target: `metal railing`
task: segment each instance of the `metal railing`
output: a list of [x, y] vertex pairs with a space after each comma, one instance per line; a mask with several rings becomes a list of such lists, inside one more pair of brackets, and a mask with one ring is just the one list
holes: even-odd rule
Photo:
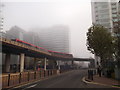
[[34, 81], [45, 78], [50, 76], [55, 75], [57, 74], [57, 70], [55, 69], [53, 70], [48, 70], [44, 71], [46, 70], [34, 71], [25, 72], [17, 73], [3, 74], [2, 75], [2, 88], [4, 89], [5, 88], [9, 88], [22, 84], [27, 83], [33, 81]]

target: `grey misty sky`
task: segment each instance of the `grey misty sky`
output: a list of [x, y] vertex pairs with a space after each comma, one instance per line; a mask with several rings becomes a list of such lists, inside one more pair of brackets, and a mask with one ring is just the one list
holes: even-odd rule
[[5, 1], [7, 2], [4, 2], [5, 6], [3, 9], [4, 21], [4, 28], [5, 30], [9, 30], [12, 26], [16, 25], [27, 31], [31, 29], [31, 28], [40, 27], [38, 28], [45, 27], [50, 27], [56, 25], [66, 25], [69, 27], [70, 31], [70, 53], [71, 53], [76, 57], [89, 57], [94, 56], [87, 50], [86, 43], [86, 33], [88, 29], [91, 25], [92, 23], [91, 8], [91, 4], [90, 0], [39, 0], [39, 2], [35, 0], [30, 0], [30, 2], [23, 0], [17, 2], [17, 0], [11, 0], [11, 2], [9, 2], [6, 0]]

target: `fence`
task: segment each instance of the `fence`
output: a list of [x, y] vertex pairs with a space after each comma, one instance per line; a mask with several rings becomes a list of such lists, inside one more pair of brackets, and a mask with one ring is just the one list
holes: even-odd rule
[[54, 70], [48, 70], [44, 71], [44, 70], [37, 71], [33, 71], [18, 73], [14, 73], [6, 74], [2, 74], [2, 88], [8, 88], [16, 86], [22, 84], [27, 83], [33, 81], [34, 81], [47, 77], [54, 75], [58, 74], [57, 73], [57, 70], [56, 69]]
[[[53, 75], [57, 75], [58, 73], [58, 70], [57, 69], [53, 69], [47, 70], [46, 71], [41, 69], [40, 71], [32, 71], [17, 73], [3, 74], [2, 75], [2, 89], [9, 88], [23, 84], [34, 81], [42, 79]], [[71, 70], [73, 69], [61, 69], [59, 72], [59, 73], [63, 73]]]

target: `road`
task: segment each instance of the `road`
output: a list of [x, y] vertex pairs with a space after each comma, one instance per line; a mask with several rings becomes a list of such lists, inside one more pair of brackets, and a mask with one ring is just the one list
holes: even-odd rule
[[35, 83], [22, 87], [22, 89], [27, 90], [31, 88], [108, 88], [110, 87], [100, 86], [102, 85], [87, 84], [82, 81], [82, 78], [87, 75], [87, 70], [75, 70], [71, 71], [61, 74], [57, 76], [55, 76], [51, 78], [37, 82], [38, 83]]

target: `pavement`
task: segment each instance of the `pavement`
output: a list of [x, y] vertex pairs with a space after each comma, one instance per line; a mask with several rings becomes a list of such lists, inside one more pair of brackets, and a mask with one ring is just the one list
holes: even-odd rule
[[86, 83], [100, 85], [107, 86], [116, 88], [120, 88], [120, 81], [110, 78], [107, 78], [103, 76], [99, 77], [98, 75], [94, 75], [93, 80], [88, 79], [88, 77], [87, 76], [83, 78], [83, 81]]

